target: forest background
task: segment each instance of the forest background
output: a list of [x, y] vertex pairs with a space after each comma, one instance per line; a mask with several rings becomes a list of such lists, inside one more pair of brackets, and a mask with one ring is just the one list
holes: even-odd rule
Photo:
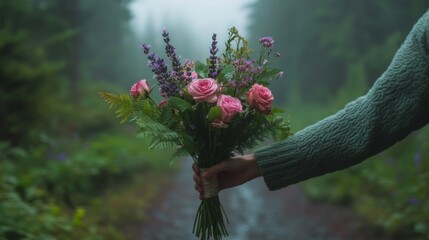
[[[0, 0], [0, 236], [6, 239], [124, 239], [132, 230], [132, 226], [145, 219], [144, 209], [169, 179], [165, 177], [177, 164], [170, 165], [167, 151], [146, 151], [147, 142], [135, 139], [135, 129], [127, 124], [119, 125], [117, 120], [97, 95], [98, 91], [127, 92], [132, 83], [145, 77], [154, 85], [145, 57], [139, 46], [142, 42], [150, 43], [158, 53], [162, 52], [161, 29], [155, 29], [150, 22], [139, 36], [131, 26], [130, 0], [85, 0], [69, 1], [47, 0]], [[261, 36], [274, 36], [276, 50], [282, 54], [276, 65], [284, 70], [284, 77], [272, 84], [276, 105], [287, 110], [285, 115], [290, 121], [295, 132], [339, 110], [350, 101], [364, 94], [387, 67], [394, 54], [413, 25], [429, 6], [425, 0], [364, 0], [360, 1], [342, 0], [277, 0], [267, 1], [257, 0], [244, 7], [251, 12], [246, 36], [254, 45]], [[393, 237], [420, 237], [429, 235], [429, 128], [425, 127], [392, 148], [355, 167], [302, 183], [310, 199], [321, 201], [330, 201], [353, 208], [381, 231]], [[208, 56], [209, 42], [206, 53], [197, 52], [192, 43], [192, 33], [179, 21], [170, 24], [171, 38], [183, 59]]]

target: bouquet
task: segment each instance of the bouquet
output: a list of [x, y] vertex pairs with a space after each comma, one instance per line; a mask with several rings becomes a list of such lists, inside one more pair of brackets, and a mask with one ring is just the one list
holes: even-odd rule
[[[272, 108], [273, 95], [267, 87], [270, 81], [281, 77], [283, 73], [278, 69], [272, 67], [272, 60], [281, 54], [273, 52], [274, 40], [270, 37], [259, 38], [260, 46], [259, 56], [252, 60], [248, 40], [247, 42], [234, 27], [229, 30], [224, 53], [218, 57], [217, 35], [213, 33], [209, 56], [205, 62], [187, 60], [182, 63], [170, 41], [169, 33], [164, 29], [162, 36], [166, 45], [165, 52], [171, 62], [171, 70], [163, 59], [152, 52], [150, 45], [142, 44], [142, 48], [148, 59], [148, 63], [159, 86], [159, 96], [162, 100], [156, 100], [151, 87], [146, 79], [140, 80], [132, 86], [129, 94], [99, 93], [102, 97], [124, 122], [130, 120], [138, 125], [138, 137], [151, 139], [150, 148], [175, 148], [174, 157], [190, 155], [201, 170], [227, 160], [236, 153], [242, 154], [246, 149], [254, 147], [261, 141], [270, 136], [276, 140], [282, 140], [291, 135], [289, 123], [279, 116], [281, 110]], [[203, 181], [204, 195], [196, 214], [193, 231], [196, 236], [204, 240], [211, 238], [218, 240], [228, 235], [225, 225], [227, 218], [218, 196], [217, 178]]]

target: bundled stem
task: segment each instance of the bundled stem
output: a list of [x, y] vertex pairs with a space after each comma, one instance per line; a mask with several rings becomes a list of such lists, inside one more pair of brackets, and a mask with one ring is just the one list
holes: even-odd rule
[[215, 240], [220, 240], [223, 238], [229, 236], [225, 226], [225, 221], [229, 222], [225, 212], [221, 204], [218, 195], [210, 198], [204, 198], [201, 202], [196, 215], [193, 228], [193, 232], [196, 236], [202, 240], [207, 240], [211, 238], [211, 237]]

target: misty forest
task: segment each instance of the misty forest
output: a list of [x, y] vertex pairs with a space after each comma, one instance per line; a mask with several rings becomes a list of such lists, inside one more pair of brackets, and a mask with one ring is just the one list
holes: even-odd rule
[[[192, 239], [192, 223], [199, 199], [192, 180], [191, 160], [185, 158], [170, 161], [171, 149], [147, 150], [149, 140], [137, 138], [135, 126], [121, 122], [97, 93], [101, 91], [129, 93], [131, 85], [140, 79], [147, 79], [156, 90], [156, 83], [140, 45], [147, 42], [159, 54], [163, 54], [162, 31], [149, 19], [138, 33], [131, 23], [133, 16], [130, 6], [135, 0], [13, 0], [0, 0], [0, 239], [86, 239], [90, 240], [151, 239]], [[308, 0], [304, 1], [282, 0], [253, 0], [241, 7], [249, 12], [245, 37], [253, 47], [262, 36], [272, 36], [275, 41], [275, 50], [281, 54], [275, 65], [284, 72], [284, 76], [271, 84], [275, 106], [285, 109], [284, 116], [290, 122], [292, 131], [296, 132], [340, 110], [349, 102], [365, 94], [387, 68], [395, 53], [415, 23], [429, 7], [426, 0], [361, 0]], [[269, 192], [262, 180], [220, 193], [231, 221], [227, 226], [231, 239], [425, 239], [429, 234], [429, 127], [424, 127], [389, 149], [351, 168], [305, 181], [275, 192]], [[200, 42], [180, 19], [180, 11], [176, 17], [164, 16], [171, 40], [182, 60], [209, 57], [210, 41]], [[222, 13], [212, 13], [208, 10], [207, 18], [222, 17]], [[189, 1], [184, 1], [185, 8], [193, 9]], [[223, 47], [223, 40], [219, 40], [220, 52]], [[200, 49], [196, 45], [208, 46]]]

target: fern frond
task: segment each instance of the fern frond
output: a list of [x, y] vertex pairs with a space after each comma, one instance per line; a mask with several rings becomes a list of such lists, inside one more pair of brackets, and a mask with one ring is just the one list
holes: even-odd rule
[[180, 143], [176, 141], [167, 141], [157, 138], [153, 138], [149, 146], [149, 149], [163, 149], [172, 148], [176, 148], [178, 147]]
[[116, 113], [118, 118], [122, 118], [121, 123], [125, 122], [126, 121], [133, 115], [134, 111], [134, 100], [131, 95], [125, 94], [121, 94], [117, 95], [117, 94], [102, 92], [97, 93], [99, 94], [104, 101], [108, 104], [111, 109], [115, 110]]
[[173, 154], [170, 159], [170, 165], [172, 165], [174, 160], [179, 158], [184, 157], [189, 155], [188, 151], [185, 148], [181, 147], [177, 149], [176, 150]]

